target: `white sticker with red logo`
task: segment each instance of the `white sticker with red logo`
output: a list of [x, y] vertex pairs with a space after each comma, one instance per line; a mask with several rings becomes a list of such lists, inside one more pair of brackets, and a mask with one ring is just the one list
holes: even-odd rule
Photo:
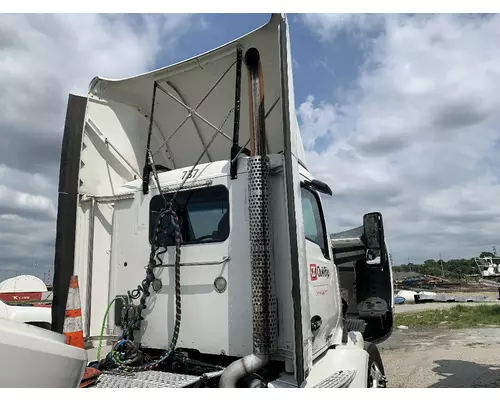
[[329, 279], [330, 277], [330, 272], [328, 268], [329, 267], [325, 267], [319, 266], [315, 264], [310, 264], [310, 277], [311, 281], [316, 281], [319, 279], [317, 278], [322, 278]]
[[317, 274], [317, 268], [316, 264], [310, 264], [310, 277], [311, 281], [316, 281], [318, 277]]
[[319, 266], [316, 264], [310, 264], [309, 269], [310, 267], [310, 281], [315, 282], [314, 286], [315, 290], [315, 296], [323, 296], [327, 294], [329, 290], [328, 289], [328, 283], [323, 283], [330, 278], [330, 272], [328, 268]]

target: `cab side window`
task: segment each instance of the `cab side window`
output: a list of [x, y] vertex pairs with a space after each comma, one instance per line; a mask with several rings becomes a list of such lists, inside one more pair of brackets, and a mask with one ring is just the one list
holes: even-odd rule
[[[173, 207], [178, 216], [183, 245], [224, 242], [229, 236], [230, 232], [229, 209], [229, 192], [227, 188], [221, 185], [217, 185], [191, 190], [180, 191], [176, 196]], [[165, 209], [165, 199], [160, 195], [154, 195], [150, 203], [150, 229], [149, 236], [150, 244], [153, 239], [157, 222], [158, 215]], [[174, 228], [171, 224], [170, 217], [164, 217], [160, 223], [167, 231], [161, 233], [157, 239], [164, 245], [173, 246], [175, 242]], [[170, 200], [174, 193], [165, 193], [165, 197]]]
[[328, 248], [328, 241], [324, 219], [319, 200], [319, 195], [307, 188], [303, 187], [301, 189], [302, 210], [304, 225], [304, 231], [306, 240], [308, 240], [318, 245], [321, 249], [325, 258], [330, 259]]

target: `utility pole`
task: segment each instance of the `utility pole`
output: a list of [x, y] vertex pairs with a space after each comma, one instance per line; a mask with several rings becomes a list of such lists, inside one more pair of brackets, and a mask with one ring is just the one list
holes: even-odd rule
[[412, 272], [410, 259], [408, 256], [408, 264], [410, 272]]
[[444, 273], [443, 264], [441, 253], [439, 253], [440, 261], [441, 269], [442, 273], [442, 277], [444, 277]]

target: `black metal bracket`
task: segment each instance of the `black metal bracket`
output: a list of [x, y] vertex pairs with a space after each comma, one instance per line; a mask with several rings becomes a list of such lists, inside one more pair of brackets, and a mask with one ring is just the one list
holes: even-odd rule
[[332, 196], [332, 191], [329, 186], [325, 183], [321, 181], [314, 179], [313, 180], [303, 182], [304, 186], [309, 187], [319, 192], [327, 195]]
[[121, 327], [125, 326], [127, 305], [128, 305], [128, 297], [125, 295], [117, 295], [115, 301], [114, 308], [115, 314], [114, 312], [115, 325]]
[[152, 132], [154, 119], [154, 113], [156, 101], [156, 95], [158, 84], [156, 80], [154, 83], [152, 101], [151, 109], [150, 114], [150, 118], [148, 132], [147, 143], [145, 157], [145, 161], [143, 171], [143, 183], [142, 188], [143, 194], [149, 194], [149, 182], [150, 174], [152, 170], [149, 160], [151, 141]]

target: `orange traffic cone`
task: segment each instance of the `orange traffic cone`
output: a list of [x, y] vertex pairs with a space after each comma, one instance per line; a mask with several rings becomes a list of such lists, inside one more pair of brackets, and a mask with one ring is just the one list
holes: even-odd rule
[[84, 349], [83, 327], [80, 296], [79, 291], [78, 277], [75, 275], [71, 277], [70, 282], [67, 302], [63, 329], [63, 333], [66, 338], [66, 344]]

